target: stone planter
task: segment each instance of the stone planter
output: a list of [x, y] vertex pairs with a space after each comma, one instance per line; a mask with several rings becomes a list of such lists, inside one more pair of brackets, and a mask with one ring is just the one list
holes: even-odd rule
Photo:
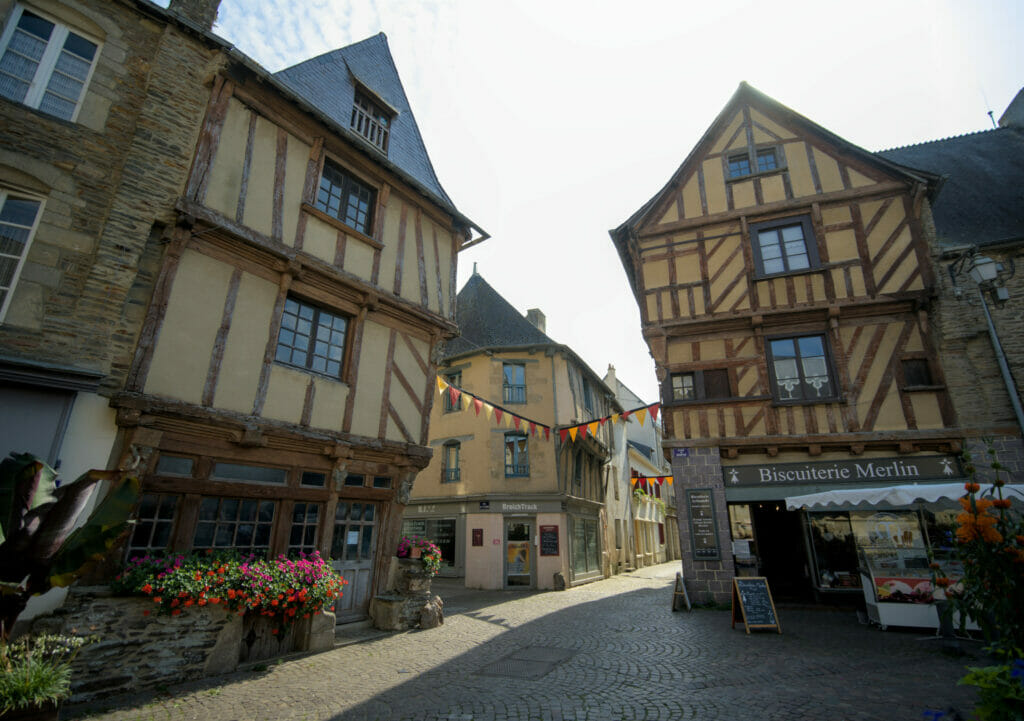
[[433, 628], [443, 623], [443, 603], [439, 597], [431, 594], [431, 586], [433, 575], [424, 570], [420, 559], [395, 557], [392, 561], [389, 592], [375, 597], [371, 599], [369, 611], [373, 626], [381, 630], [400, 631], [415, 628]]

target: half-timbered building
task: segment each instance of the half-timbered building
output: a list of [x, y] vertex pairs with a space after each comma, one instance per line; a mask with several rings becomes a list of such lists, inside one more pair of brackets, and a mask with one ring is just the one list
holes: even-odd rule
[[[677, 493], [684, 570], [698, 596], [727, 601], [737, 567], [767, 576], [776, 595], [800, 597], [861, 589], [853, 540], [858, 519], [787, 510], [786, 498], [831, 489], [941, 480], [960, 475], [956, 462], [963, 438], [946, 385], [931, 315], [936, 288], [925, 218], [940, 181], [936, 175], [903, 166], [853, 145], [743, 83], [663, 189], [612, 234], [640, 310], [644, 332], [661, 381], [666, 453], [671, 457]], [[924, 549], [917, 525], [894, 533], [910, 550]]]
[[[0, 159], [0, 199], [4, 213], [3, 338], [8, 358], [0, 360], [0, 392], [20, 400], [28, 383], [45, 386], [55, 437], [42, 449], [58, 461], [64, 448], [102, 444], [89, 455], [91, 465], [134, 463], [143, 475], [143, 498], [127, 552], [232, 548], [262, 554], [318, 551], [332, 558], [349, 581], [338, 620], [360, 618], [386, 576], [413, 479], [430, 459], [427, 428], [434, 390], [436, 345], [455, 333], [456, 262], [460, 250], [487, 237], [455, 207], [436, 177], [383, 34], [271, 74], [211, 32], [218, 0], [173, 0], [166, 10], [147, 2], [6, 2], [3, 69], [4, 157]], [[26, 78], [27, 95], [13, 98], [7, 71], [24, 73], [26, 48], [38, 54], [39, 73], [80, 75], [76, 98], [66, 99], [69, 80], [51, 81], [54, 98], [35, 92], [40, 79]], [[83, 402], [70, 411], [75, 391]]]
[[[535, 308], [521, 315], [476, 272], [457, 295], [457, 315], [461, 335], [441, 345], [439, 375], [448, 385], [466, 392], [465, 396], [449, 394], [434, 406], [430, 427], [431, 463], [419, 477], [405, 515], [404, 532], [424, 536], [439, 542], [444, 562], [442, 574], [464, 577], [467, 588], [555, 588], [557, 575], [568, 586], [608, 576], [609, 558], [604, 538], [609, 522], [604, 508], [609, 464], [616, 444], [612, 423], [605, 423], [592, 434], [581, 434], [562, 441], [558, 429], [607, 417], [621, 410], [612, 392], [577, 354], [547, 336], [545, 316]], [[470, 394], [496, 408], [493, 415], [469, 403]]]

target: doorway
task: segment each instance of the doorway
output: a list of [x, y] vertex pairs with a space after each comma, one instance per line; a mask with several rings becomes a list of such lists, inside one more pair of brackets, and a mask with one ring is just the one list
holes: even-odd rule
[[534, 586], [533, 575], [533, 539], [534, 525], [531, 519], [505, 519], [505, 588], [530, 588]]
[[799, 511], [786, 511], [784, 502], [762, 502], [751, 505], [751, 513], [761, 572], [767, 578], [774, 598], [786, 600], [811, 600], [813, 596], [808, 574], [806, 552]]
[[367, 618], [372, 582], [377, 519], [377, 507], [374, 503], [339, 501], [336, 507], [331, 548], [332, 567], [349, 582], [335, 608], [337, 623], [357, 621]]

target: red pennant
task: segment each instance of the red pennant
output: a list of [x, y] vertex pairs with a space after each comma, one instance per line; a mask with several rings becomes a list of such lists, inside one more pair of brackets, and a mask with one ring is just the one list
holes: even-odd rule
[[585, 424], [578, 427], [579, 437], [582, 439], [586, 437], [587, 433], [588, 426]]
[[660, 408], [660, 404], [656, 403], [648, 407], [648, 410], [650, 414], [652, 421], [656, 421], [658, 413]]
[[474, 397], [473, 400], [473, 405], [475, 409], [477, 417], [479, 415], [483, 406], [483, 402], [481, 399]]
[[521, 418], [517, 416], [513, 416], [513, 419], [516, 430], [520, 430]]
[[545, 440], [549, 440], [550, 438], [550, 428], [545, 426], [544, 429], [544, 434]]
[[452, 407], [455, 407], [461, 394], [461, 392], [453, 386], [449, 386], [448, 391], [450, 399], [450, 403]]
[[502, 410], [496, 407], [495, 407], [494, 411], [494, 415], [497, 423], [500, 424], [503, 414]]
[[621, 414], [621, 419], [622, 417], [623, 422], [627, 421], [632, 412], [633, 411], [626, 411]]
[[529, 431], [531, 435], [536, 435], [536, 425], [534, 422], [530, 422], [529, 425]]
[[657, 477], [657, 481], [659, 485], [664, 483], [664, 477]]
[[565, 443], [568, 432], [568, 429], [560, 429], [559, 432], [562, 444], [563, 443]]
[[607, 417], [599, 419], [598, 424], [599, 422], [599, 426], [603, 426], [603, 424], [610, 418]]

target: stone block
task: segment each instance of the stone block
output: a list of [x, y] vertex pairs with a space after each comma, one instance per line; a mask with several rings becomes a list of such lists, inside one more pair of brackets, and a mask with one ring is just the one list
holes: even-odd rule
[[373, 627], [384, 631], [397, 631], [406, 630], [408, 627], [403, 617], [403, 611], [405, 603], [405, 598], [398, 596], [377, 596], [370, 600], [369, 613]]
[[435, 595], [424, 605], [420, 612], [419, 624], [420, 628], [425, 630], [438, 627], [444, 623], [443, 606], [443, 602], [441, 598]]

